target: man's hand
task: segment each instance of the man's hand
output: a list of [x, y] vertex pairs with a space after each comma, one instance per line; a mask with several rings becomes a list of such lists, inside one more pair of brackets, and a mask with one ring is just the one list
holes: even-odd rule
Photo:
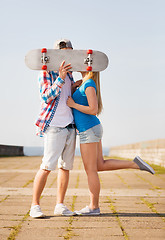
[[60, 66], [59, 71], [59, 77], [64, 80], [67, 74], [72, 67], [71, 68], [71, 64], [66, 64], [68, 65], [64, 66], [65, 65], [65, 61], [63, 61]]
[[79, 81], [74, 82], [72, 86], [74, 86], [76, 88], [80, 86], [82, 82], [82, 80], [77, 80]]

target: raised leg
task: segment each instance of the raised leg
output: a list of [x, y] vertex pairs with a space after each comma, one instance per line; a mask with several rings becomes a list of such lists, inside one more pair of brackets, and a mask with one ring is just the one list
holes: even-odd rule
[[103, 158], [102, 149], [102, 145], [101, 140], [98, 144], [97, 142], [97, 150], [98, 154], [97, 161], [97, 167], [98, 171], [107, 171], [111, 170], [128, 169], [139, 169], [139, 167], [135, 162], [126, 160], [110, 159], [104, 160]]

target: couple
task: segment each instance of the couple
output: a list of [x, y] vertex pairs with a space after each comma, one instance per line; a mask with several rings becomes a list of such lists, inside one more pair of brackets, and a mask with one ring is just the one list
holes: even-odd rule
[[[46, 216], [42, 212], [40, 206], [40, 198], [48, 177], [49, 173], [55, 169], [58, 161], [58, 173], [57, 194], [56, 205], [54, 211], [54, 215], [60, 215], [71, 216], [76, 214], [79, 215], [100, 215], [99, 203], [100, 183], [98, 175], [98, 171], [105, 171], [121, 169], [138, 169], [147, 171], [154, 174], [154, 170], [138, 156], [132, 161], [109, 159], [104, 161], [102, 154], [102, 146], [101, 141], [103, 130], [100, 122], [96, 115], [100, 113], [102, 109], [102, 104], [100, 91], [99, 72], [82, 72], [82, 80], [74, 82], [70, 71], [71, 67], [71, 64], [65, 65], [65, 61], [63, 61], [58, 72], [50, 71], [51, 72], [44, 71], [40, 73], [39, 79], [41, 99], [41, 112], [36, 124], [38, 128], [37, 134], [44, 137], [44, 154], [40, 168], [35, 177], [33, 189], [33, 197], [30, 212], [30, 216], [34, 218], [38, 218]], [[76, 212], [70, 211], [64, 204], [64, 199], [68, 184], [69, 178], [69, 172], [73, 167], [76, 137], [76, 128], [77, 128], [80, 139], [80, 146], [81, 154], [88, 180], [88, 184], [90, 192], [90, 205]], [[54, 49], [73, 49], [71, 42], [66, 39], [55, 41]]]

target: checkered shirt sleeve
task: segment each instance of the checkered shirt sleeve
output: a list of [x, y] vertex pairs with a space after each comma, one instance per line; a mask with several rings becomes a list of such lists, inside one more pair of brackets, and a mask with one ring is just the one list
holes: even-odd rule
[[65, 82], [64, 80], [57, 76], [56, 80], [53, 83], [52, 75], [45, 71], [41, 73], [40, 72], [39, 81], [40, 87], [40, 91], [41, 99], [46, 103], [48, 103], [53, 100], [58, 96], [61, 91], [61, 89], [63, 85]]

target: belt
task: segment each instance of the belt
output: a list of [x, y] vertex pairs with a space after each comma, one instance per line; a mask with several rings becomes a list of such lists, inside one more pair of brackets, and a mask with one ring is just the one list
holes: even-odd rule
[[66, 128], [71, 129], [77, 128], [76, 127], [76, 125], [74, 124], [70, 124], [66, 126]]

